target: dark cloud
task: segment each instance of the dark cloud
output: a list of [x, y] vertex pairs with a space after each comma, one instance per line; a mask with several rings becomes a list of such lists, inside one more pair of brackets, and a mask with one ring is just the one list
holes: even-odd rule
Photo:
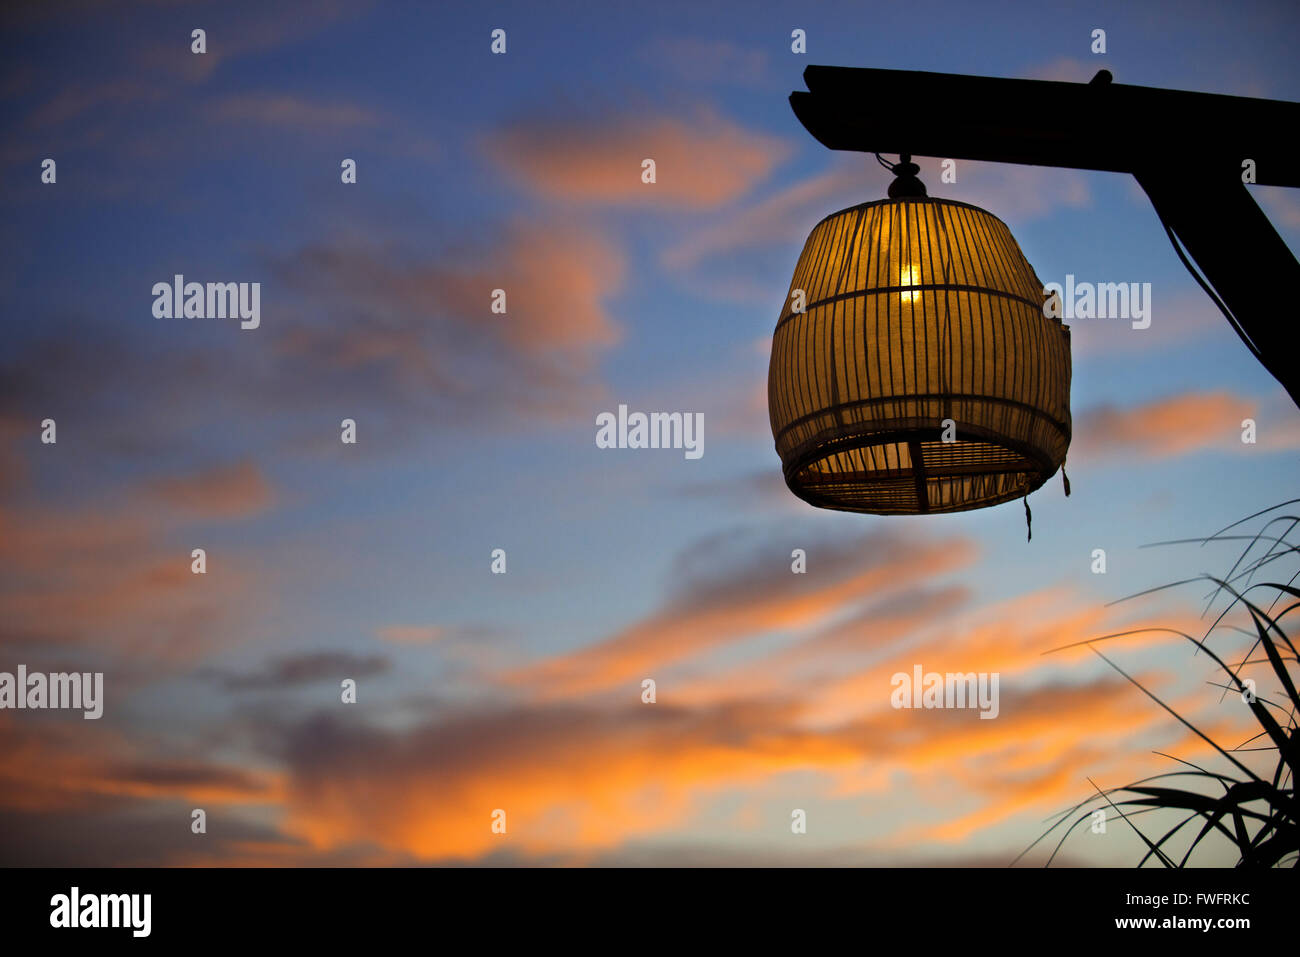
[[209, 669], [204, 673], [215, 679], [229, 691], [242, 691], [286, 688], [330, 680], [338, 682], [346, 678], [368, 677], [388, 672], [391, 662], [383, 656], [361, 656], [346, 652], [326, 651], [283, 657], [271, 660], [260, 671], [238, 674]]

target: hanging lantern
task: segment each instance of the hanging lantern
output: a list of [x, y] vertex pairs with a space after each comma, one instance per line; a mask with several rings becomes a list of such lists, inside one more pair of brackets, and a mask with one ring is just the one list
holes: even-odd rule
[[813, 229], [801, 254], [773, 340], [768, 389], [771, 424], [786, 483], [797, 496], [818, 507], [879, 514], [949, 512], [990, 506], [1028, 495], [1063, 466], [1071, 435], [1069, 331], [1058, 319], [1045, 317], [1043, 287], [1004, 223], [986, 211], [967, 204], [928, 197], [905, 153], [887, 198], [830, 214]]

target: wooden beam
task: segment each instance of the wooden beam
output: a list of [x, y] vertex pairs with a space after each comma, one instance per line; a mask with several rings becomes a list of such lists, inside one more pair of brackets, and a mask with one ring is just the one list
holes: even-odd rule
[[1300, 103], [1170, 90], [1112, 83], [1077, 83], [816, 65], [807, 67], [803, 76], [809, 92], [793, 92], [789, 100], [797, 117], [814, 137], [831, 149], [913, 155], [1131, 173], [1139, 169], [1188, 166], [1240, 180], [1243, 160], [1254, 159], [1258, 184], [1300, 187], [1300, 173], [1292, 144], [1300, 122]]

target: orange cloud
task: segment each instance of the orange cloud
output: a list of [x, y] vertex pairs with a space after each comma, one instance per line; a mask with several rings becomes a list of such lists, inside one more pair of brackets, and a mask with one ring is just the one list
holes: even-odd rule
[[[403, 256], [393, 250], [316, 244], [272, 263], [281, 282], [301, 294], [313, 310], [329, 310], [333, 322], [301, 321], [288, 325], [276, 346], [291, 364], [285, 375], [309, 381], [308, 389], [357, 388], [360, 375], [370, 385], [365, 394], [389, 408], [440, 403], [467, 417], [507, 413], [509, 420], [571, 414], [577, 407], [589, 408], [602, 391], [594, 371], [599, 354], [620, 339], [621, 331], [606, 303], [620, 289], [626, 267], [621, 252], [603, 236], [580, 226], [519, 220], [507, 227], [496, 242], [434, 256]], [[506, 314], [492, 312], [493, 290], [504, 290]]]
[[398, 644], [420, 644], [436, 642], [445, 635], [446, 629], [439, 626], [387, 626], [377, 630], [377, 635], [381, 640]]
[[[685, 819], [705, 793], [755, 783], [783, 770], [850, 765], [858, 756], [857, 744], [833, 737], [781, 729], [785, 718], [780, 708], [755, 704], [694, 712], [664, 707], [595, 712], [562, 706], [458, 716], [395, 733], [346, 725], [331, 718], [310, 722], [295, 733], [289, 751], [292, 770], [286, 828], [322, 850], [361, 841], [412, 854], [421, 859], [472, 858], [509, 850], [538, 853], [610, 847], [636, 836], [663, 832]], [[497, 808], [506, 811], [507, 834], [491, 833], [491, 815]]]
[[[1186, 766], [1146, 750], [1132, 749], [1133, 732], [1156, 736], [1182, 735], [1159, 746], [1159, 751], [1204, 767], [1223, 763], [1215, 750], [1201, 739], [1166, 720], [1162, 725], [1150, 706], [1143, 712], [1134, 710], [1131, 703], [1123, 703], [1119, 713], [1133, 722], [1131, 728], [1113, 720], [1113, 713], [1079, 716], [1075, 734], [1058, 735], [1049, 758], [1035, 761], [1035, 769], [1019, 777], [1005, 761], [962, 783], [977, 787], [992, 798], [977, 810], [933, 824], [923, 825], [898, 835], [898, 842], [905, 846], [922, 840], [959, 845], [981, 830], [1028, 816], [1044, 821], [1040, 833], [1056, 820], [1051, 816], [1097, 796], [1089, 777], [1103, 789], [1123, 787], [1170, 771], [1188, 770]], [[1047, 839], [1046, 850], [1051, 850], [1085, 809], [1069, 814], [1067, 822]], [[1204, 728], [1221, 743], [1232, 737], [1225, 725]], [[1188, 778], [1147, 782], [1151, 786], [1190, 787]], [[1144, 820], [1134, 822], [1149, 835], [1163, 833]], [[1110, 797], [1117, 802], [1133, 795], [1122, 793]], [[1106, 806], [1099, 801], [1088, 804], [1086, 810]], [[1127, 828], [1112, 817], [1111, 826]]]
[[99, 652], [117, 653], [154, 664], [174, 665], [195, 660], [220, 644], [228, 644], [235, 633], [233, 621], [256, 605], [252, 584], [259, 579], [255, 566], [245, 555], [238, 561], [209, 561], [207, 575], [192, 574], [190, 548], [166, 544], [169, 527], [163, 516], [136, 501], [130, 504], [100, 504], [92, 508], [46, 508], [27, 505], [21, 511], [0, 509], [0, 563], [7, 571], [0, 585], [0, 645], [50, 645], [91, 642]]
[[[994, 721], [961, 721], [962, 712], [894, 712], [879, 719], [886, 722], [894, 715], [914, 715], [898, 742], [906, 749], [906, 759], [899, 767], [913, 779], [915, 787], [927, 789], [942, 781], [960, 801], [937, 808], [932, 820], [904, 829], [891, 838], [899, 846], [925, 842], [958, 844], [994, 826], [1029, 816], [1035, 823], [1092, 795], [1088, 777], [1105, 781], [1130, 781], [1155, 772], [1147, 749], [1134, 742], [1164, 741], [1181, 730], [1124, 679], [1104, 677], [1084, 685], [1048, 685], [1019, 693], [1003, 689], [1003, 713]], [[1136, 677], [1149, 687], [1157, 682], [1157, 676], [1142, 673]]]
[[776, 630], [804, 628], [825, 620], [852, 601], [880, 595], [908, 583], [921, 574], [934, 575], [964, 564], [973, 557], [974, 547], [963, 539], [920, 544], [881, 535], [861, 544], [855, 554], [840, 554], [836, 570], [820, 575], [791, 575], [788, 557], [771, 558], [762, 565], [735, 568], [722, 578], [668, 603], [663, 609], [593, 646], [520, 669], [507, 677], [512, 684], [530, 686], [540, 697], [565, 696], [602, 690], [621, 682], [638, 681], [651, 671], [724, 644]]
[[[759, 660], [730, 666], [724, 674], [712, 669], [701, 675], [692, 674], [674, 681], [670, 700], [683, 704], [706, 704], [738, 698], [795, 697], [805, 702], [805, 718], [827, 702], [833, 703], [837, 690], [843, 687], [850, 698], [858, 691], [849, 688], [844, 673], [856, 674], [864, 659], [877, 659], [897, 646], [950, 623], [953, 614], [967, 606], [969, 591], [959, 585], [936, 588], [907, 588], [875, 601], [843, 620], [838, 615], [835, 622]], [[888, 684], [885, 676], [884, 693], [855, 698], [844, 714], [878, 707], [887, 701]]]
[[1180, 456], [1203, 450], [1238, 451], [1244, 447], [1241, 441], [1243, 419], [1256, 416], [1256, 404], [1252, 401], [1223, 391], [1185, 393], [1125, 408], [1103, 405], [1085, 411], [1075, 419], [1075, 435], [1070, 454], [1076, 459], [1118, 456], [1155, 460]]
[[[933, 614], [931, 623], [943, 625], [886, 649], [893, 653], [871, 668], [843, 676], [824, 689], [808, 712], [816, 721], [831, 722], [843, 720], [849, 715], [886, 706], [891, 689], [890, 680], [895, 673], [910, 673], [917, 663], [934, 672], [1019, 674], [1024, 682], [1034, 673], [1077, 662], [1089, 653], [1083, 647], [1049, 654], [1054, 649], [1117, 632], [1152, 627], [1174, 627], [1196, 634], [1199, 618], [1191, 612], [1179, 616], [1164, 614], [1149, 619], [1126, 616], [1066, 589], [1052, 588], [1033, 592], [980, 608], [953, 621]], [[1170, 640], [1157, 632], [1125, 637], [1124, 649], [1139, 648]]]
[[108, 801], [180, 799], [194, 804], [271, 803], [281, 798], [279, 776], [270, 772], [258, 772], [191, 759], [147, 755], [145, 746], [98, 722], [38, 722], [36, 718], [21, 719], [15, 713], [0, 713], [0, 810], [40, 811], [103, 808]]
[[[58, 784], [32, 790], [22, 809], [35, 814], [43, 805], [103, 809], [105, 801], [207, 800], [235, 804], [269, 803], [278, 810], [279, 832], [182, 858], [199, 863], [287, 864], [349, 859], [352, 863], [580, 859], [688, 828], [712, 801], [723, 795], [776, 793], [785, 774], [817, 774], [829, 799], [864, 801], [863, 816], [889, 815], [903, 796], [918, 789], [940, 798], [905, 834], [909, 841], [951, 846], [980, 831], [1048, 813], [1086, 797], [1086, 775], [1114, 782], [1140, 776], [1151, 740], [1187, 743], [1182, 730], [1122, 679], [1107, 674], [1084, 683], [1042, 682], [1055, 660], [1038, 653], [1075, 637], [1071, 617], [1083, 614], [1050, 591], [985, 608], [969, 629], [947, 627], [966, 595], [959, 589], [896, 592], [883, 567], [893, 562], [926, 564], [949, 543], [932, 543], [886, 561], [863, 560], [827, 581], [781, 593], [765, 605], [757, 628], [776, 620], [801, 629], [825, 620], [799, 654], [772, 656], [769, 672], [791, 677], [783, 694], [745, 685], [745, 673], [728, 669], [713, 694], [667, 695], [658, 705], [583, 705], [554, 701], [435, 711], [412, 724], [342, 721], [332, 713], [260, 729], [280, 767], [270, 773], [243, 773], [191, 759], [145, 758], [143, 750], [112, 739], [88, 751], [81, 727], [3, 736], [0, 763], [13, 777], [0, 793], [26, 793], [20, 782], [54, 767]], [[970, 711], [895, 710], [887, 705], [888, 669], [914, 656], [931, 670], [1005, 668], [998, 719], [986, 722]], [[666, 605], [705, 629], [728, 609], [746, 626], [745, 608], [779, 586], [737, 567]], [[858, 642], [888, 656], [870, 669], [883, 686], [832, 719], [825, 712], [851, 688], [796, 678], [801, 658], [843, 663]], [[833, 611], [855, 608], [861, 593], [882, 599], [846, 622]], [[491, 833], [491, 813], [500, 807], [507, 814], [507, 834]], [[752, 808], [736, 826], [751, 832], [762, 820]], [[860, 539], [843, 545], [843, 554], [872, 553]], [[1158, 689], [1161, 676], [1145, 672], [1137, 677]], [[862, 635], [864, 622], [880, 623], [879, 634]], [[873, 855], [894, 846], [887, 831]], [[693, 635], [688, 654], [709, 647]], [[877, 536], [874, 551], [897, 548]], [[596, 661], [618, 671], [618, 659]]]
[[[610, 204], [716, 207], [735, 199], [766, 178], [789, 150], [779, 139], [743, 129], [712, 112], [702, 110], [690, 118], [636, 116], [583, 124], [531, 121], [491, 136], [484, 144], [489, 157], [528, 188], [550, 199]], [[642, 183], [642, 161], [648, 157], [656, 163], [656, 183]]]
[[218, 467], [184, 477], [161, 479], [150, 484], [149, 490], [164, 502], [185, 510], [209, 517], [246, 517], [263, 511], [270, 506], [274, 498], [271, 487], [257, 467], [249, 462], [242, 462], [237, 465]]
[[[824, 774], [833, 797], [863, 795], [865, 781], [882, 808], [898, 801], [897, 774], [915, 782], [947, 781], [947, 789], [983, 806], [962, 814], [944, 803], [913, 835], [940, 844], [956, 841], [1037, 808], [1048, 811], [1077, 801], [1088, 774], [1140, 773], [1141, 763], [1124, 744], [1169, 734], [1164, 717], [1122, 679], [1107, 676], [1086, 684], [1003, 690], [1003, 715], [985, 722], [969, 711], [908, 711], [886, 708], [874, 715], [826, 729], [801, 728], [799, 705], [755, 700], [682, 708], [664, 704], [595, 710], [561, 704], [444, 716], [405, 730], [366, 728], [321, 715], [289, 735], [286, 831], [324, 854], [348, 846], [370, 844], [422, 860], [479, 859], [505, 853], [540, 855], [607, 849], [683, 827], [716, 794], [760, 792], [791, 771]], [[493, 834], [490, 817], [497, 808], [506, 812], [507, 834]]]

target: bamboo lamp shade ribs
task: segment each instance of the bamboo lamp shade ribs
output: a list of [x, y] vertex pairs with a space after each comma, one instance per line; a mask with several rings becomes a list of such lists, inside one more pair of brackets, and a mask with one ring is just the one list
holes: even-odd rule
[[950, 512], [996, 505], [1038, 489], [1064, 462], [1071, 435], [1069, 330], [1059, 320], [1043, 315], [1043, 287], [1004, 222], [976, 206], [922, 196], [909, 196], [858, 205], [830, 215], [814, 228], [800, 256], [773, 340], [768, 389], [771, 426], [788, 487], [815, 507], [880, 514]]

